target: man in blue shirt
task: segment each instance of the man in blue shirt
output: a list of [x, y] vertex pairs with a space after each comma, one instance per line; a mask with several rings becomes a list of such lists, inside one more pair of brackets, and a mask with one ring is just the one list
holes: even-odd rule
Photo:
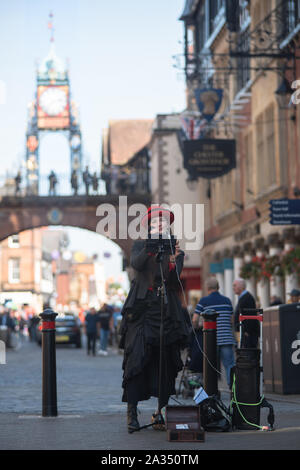
[[206, 310], [212, 309], [218, 312], [219, 314], [217, 318], [217, 343], [219, 355], [226, 372], [226, 378], [228, 386], [230, 387], [230, 370], [235, 365], [234, 348], [236, 343], [233, 332], [233, 307], [230, 299], [224, 296], [219, 293], [219, 285], [217, 280], [214, 276], [206, 280], [206, 284], [208, 295], [200, 299], [199, 303], [197, 304], [193, 318], [193, 324], [195, 328], [199, 322], [199, 315], [205, 313]]

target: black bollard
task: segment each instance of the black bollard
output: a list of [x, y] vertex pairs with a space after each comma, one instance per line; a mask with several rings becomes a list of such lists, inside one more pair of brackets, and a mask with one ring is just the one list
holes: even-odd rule
[[233, 399], [233, 426], [241, 430], [249, 430], [259, 429], [260, 421], [260, 356], [261, 352], [259, 349], [251, 348], [245, 348], [241, 349], [237, 349], [236, 365], [234, 371], [234, 379], [232, 391]]
[[218, 395], [218, 381], [217, 358], [217, 341], [216, 332], [217, 324], [216, 319], [219, 314], [214, 310], [207, 310], [202, 314], [203, 320], [203, 348], [204, 352], [203, 357], [203, 371], [204, 389], [209, 396]]
[[39, 315], [42, 320], [42, 330], [41, 328], [42, 336], [42, 417], [50, 417], [57, 416], [57, 395], [56, 372], [56, 363], [55, 326], [55, 320], [57, 313], [53, 312], [50, 308], [45, 310]]

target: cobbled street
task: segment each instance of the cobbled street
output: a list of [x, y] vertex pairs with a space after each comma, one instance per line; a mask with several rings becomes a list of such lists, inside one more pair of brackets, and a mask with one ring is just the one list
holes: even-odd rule
[[[205, 443], [172, 443], [167, 441], [166, 433], [148, 428], [132, 435], [127, 434], [126, 419], [126, 405], [121, 401], [122, 363], [122, 355], [115, 349], [110, 349], [108, 356], [87, 356], [85, 348], [79, 349], [67, 346], [58, 345], [56, 350], [58, 418], [42, 418], [42, 373], [41, 348], [36, 344], [25, 340], [19, 350], [7, 350], [6, 364], [0, 366], [1, 375], [0, 392], [0, 448], [5, 450], [18, 449], [77, 449], [108, 450], [112, 449], [125, 450], [167, 450], [171, 451], [186, 450], [223, 449], [300, 449], [300, 403], [299, 396], [277, 396], [271, 401], [274, 407], [276, 420], [276, 432], [238, 431], [227, 433], [206, 433]], [[155, 398], [139, 404], [139, 420], [141, 425], [148, 424], [157, 402]], [[224, 403], [228, 404], [229, 394], [225, 389], [221, 395]], [[184, 405], [192, 403], [191, 399], [184, 400], [181, 395], [177, 399]], [[263, 410], [261, 417], [262, 424], [266, 421], [266, 414]], [[176, 404], [172, 399], [170, 404]]]
[[[120, 412], [126, 410], [126, 405], [121, 403], [122, 390], [121, 386], [122, 380], [122, 355], [115, 349], [110, 349], [109, 356], [87, 356], [85, 347], [77, 349], [71, 345], [56, 345], [57, 384], [57, 398], [59, 414], [78, 413], [92, 413], [99, 412], [103, 413]], [[1, 365], [1, 412], [13, 412], [25, 414], [41, 414], [42, 406], [42, 366], [41, 347], [25, 340], [20, 350], [7, 350], [6, 365]], [[153, 411], [157, 401], [153, 400], [153, 405], [146, 406]]]

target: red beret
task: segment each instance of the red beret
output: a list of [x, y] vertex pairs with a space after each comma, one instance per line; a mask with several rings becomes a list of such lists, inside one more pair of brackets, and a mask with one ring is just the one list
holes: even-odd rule
[[146, 227], [148, 222], [149, 223], [152, 218], [159, 217], [159, 216], [164, 217], [172, 224], [174, 220], [174, 213], [169, 210], [165, 208], [160, 206], [159, 204], [155, 204], [148, 208], [147, 212], [143, 217], [141, 222], [142, 226]]

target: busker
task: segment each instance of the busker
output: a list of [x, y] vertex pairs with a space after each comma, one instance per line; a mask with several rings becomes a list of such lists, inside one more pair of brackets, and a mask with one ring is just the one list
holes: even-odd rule
[[[160, 291], [161, 283], [160, 266], [156, 259], [156, 255], [148, 252], [145, 239], [134, 241], [131, 254], [130, 264], [134, 270], [134, 278], [129, 293], [122, 310], [122, 315], [120, 348], [124, 349], [123, 370], [123, 394], [122, 401], [127, 403], [127, 417], [128, 433], [139, 429], [139, 423], [137, 417], [137, 405], [139, 401], [147, 400], [152, 396], [160, 398], [160, 409], [167, 405], [170, 396], [176, 393], [175, 388], [175, 381], [178, 373], [183, 367], [180, 350], [187, 346], [190, 333], [176, 289], [179, 287], [178, 278], [183, 267], [184, 253], [180, 248], [177, 240], [173, 256], [166, 253], [162, 255], [162, 266], [168, 302], [164, 305], [162, 379], [161, 389], [159, 394], [160, 333], [161, 315], [161, 302]], [[168, 232], [174, 220], [173, 213], [157, 205], [152, 205], [142, 219], [142, 226], [152, 234]], [[153, 424], [154, 429], [164, 429], [164, 422], [159, 424]], [[152, 416], [152, 423], [157, 423], [158, 410]]]

